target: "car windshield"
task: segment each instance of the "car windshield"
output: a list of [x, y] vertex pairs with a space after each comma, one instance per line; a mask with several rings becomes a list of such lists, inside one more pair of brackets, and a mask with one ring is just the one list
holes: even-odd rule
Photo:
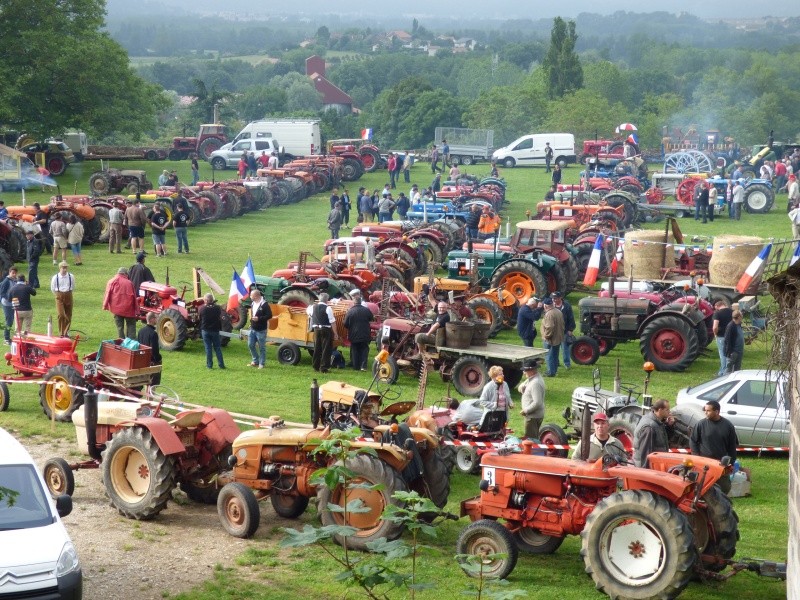
[[717, 386], [721, 380], [727, 377], [727, 375], [725, 375], [703, 383], [699, 385], [694, 387], [690, 387], [685, 390], [688, 392], [692, 392], [696, 394], [703, 393], [704, 391]]
[[[0, 531], [42, 527], [52, 524], [55, 519], [50, 508], [50, 504], [33, 465], [25, 464], [21, 465], [0, 465], [0, 487], [5, 488], [3, 496], [0, 500]], [[13, 499], [7, 494], [7, 490], [17, 493]]]
[[712, 400], [719, 401], [739, 382], [736, 381], [729, 381], [729, 382], [713, 387], [702, 393], [697, 396], [701, 401], [707, 402]]

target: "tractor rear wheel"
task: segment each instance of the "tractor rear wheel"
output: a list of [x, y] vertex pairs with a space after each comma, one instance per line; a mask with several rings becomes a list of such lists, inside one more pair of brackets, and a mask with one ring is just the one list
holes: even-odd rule
[[370, 173], [374, 172], [377, 169], [380, 162], [380, 157], [378, 153], [371, 149], [361, 149], [360, 152], [362, 164], [365, 172]]
[[460, 394], [467, 397], [475, 397], [479, 396], [484, 386], [489, 380], [489, 376], [488, 372], [489, 366], [485, 360], [476, 356], [462, 356], [453, 364], [452, 371], [452, 377], [453, 385]]
[[761, 214], [769, 212], [774, 203], [774, 191], [768, 186], [760, 184], [751, 184], [744, 191], [744, 208], [749, 213]]
[[599, 345], [600, 356], [606, 356], [616, 347], [617, 341], [612, 339], [604, 338], [598, 338], [597, 341]]
[[207, 220], [210, 222], [214, 222], [225, 217], [225, 207], [222, 200], [218, 194], [210, 191], [203, 191], [197, 195], [208, 199], [210, 205], [209, 214]]
[[345, 158], [343, 162], [343, 181], [354, 181], [360, 178], [364, 170], [361, 163], [355, 159]]
[[309, 503], [309, 499], [307, 496], [284, 494], [273, 491], [270, 497], [271, 503], [274, 510], [280, 517], [291, 519], [295, 519], [304, 513]]
[[68, 463], [64, 459], [56, 457], [47, 460], [43, 468], [43, 477], [49, 492], [54, 499], [61, 495], [65, 495], [72, 496], [75, 487], [74, 474]]
[[628, 412], [619, 412], [609, 418], [609, 433], [620, 441], [629, 456], [633, 455], [634, 432], [642, 416], [640, 415]]
[[301, 356], [299, 347], [294, 342], [284, 342], [279, 347], [277, 353], [277, 359], [280, 364], [296, 366], [300, 362]]
[[67, 167], [66, 159], [61, 155], [54, 155], [52, 156], [46, 157], [45, 161], [47, 169], [53, 177], [63, 175]]
[[140, 520], [150, 520], [166, 507], [176, 483], [175, 463], [173, 457], [164, 455], [150, 431], [140, 426], [124, 427], [114, 435], [102, 455], [102, 481], [113, 506], [125, 517]]
[[546, 275], [548, 290], [550, 293], [558, 291], [565, 295], [567, 294], [567, 287], [568, 287], [566, 274], [560, 263], [555, 263]]
[[674, 316], [667, 313], [661, 313], [646, 325], [642, 331], [640, 345], [641, 352], [646, 361], [653, 362], [658, 371], [684, 371], [697, 357], [700, 349], [696, 330], [679, 316]]
[[161, 349], [169, 351], [175, 351], [183, 348], [188, 338], [188, 328], [185, 320], [179, 311], [175, 309], [164, 309], [158, 316], [156, 327], [157, 332]]
[[220, 149], [223, 145], [222, 141], [218, 138], [207, 138], [198, 146], [198, 152], [200, 157], [206, 160], [208, 160], [213, 152]]
[[[233, 330], [233, 325], [229, 315], [225, 311], [221, 311], [221, 331], [225, 333], [231, 333]], [[229, 343], [231, 338], [224, 336], [220, 336], [220, 343], [221, 347], [226, 347]]]
[[694, 545], [694, 536], [686, 516], [665, 498], [646, 491], [630, 490], [616, 493], [602, 500], [589, 515], [581, 535], [582, 541], [581, 555], [584, 559], [585, 571], [590, 574], [598, 589], [611, 597], [634, 598], [675, 598], [690, 582], [698, 555]]
[[308, 290], [296, 288], [297, 289], [291, 289], [283, 293], [279, 298], [277, 304], [300, 308], [306, 308], [316, 302], [316, 298], [314, 294]]
[[232, 536], [240, 538], [249, 538], [253, 536], [259, 527], [260, 517], [259, 505], [252, 489], [239, 482], [233, 482], [225, 485], [220, 491], [217, 503], [217, 511], [224, 529]]
[[[540, 427], [539, 436], [540, 443], [566, 447], [569, 443], [569, 439], [563, 429], [559, 426], [555, 424], [547, 424]], [[546, 455], [553, 457], [566, 458], [568, 454], [568, 449], [554, 449], [545, 450]]]
[[573, 362], [582, 365], [590, 365], [595, 364], [601, 355], [598, 341], [592, 337], [586, 336], [580, 336], [571, 344], [570, 351], [570, 355]]
[[542, 272], [531, 263], [523, 260], [509, 260], [496, 268], [491, 277], [491, 287], [502, 287], [517, 298], [521, 306], [525, 304], [530, 297], [534, 295], [544, 297], [547, 293], [548, 288], [546, 280]]
[[443, 508], [447, 505], [450, 489], [450, 482], [448, 468], [444, 455], [445, 449], [441, 446], [430, 449], [427, 453], [422, 456], [424, 468], [422, 477], [425, 485], [425, 491], [424, 495], [430, 499], [438, 508]]
[[[345, 466], [354, 473], [354, 478], [350, 480], [351, 484], [383, 485], [381, 489], [369, 489], [365, 487], [357, 487], [346, 490], [339, 483], [332, 489], [325, 484], [318, 489], [318, 512], [323, 526], [336, 525], [348, 525], [357, 529], [354, 534], [346, 538], [347, 547], [361, 551], [368, 551], [367, 544], [382, 537], [392, 541], [400, 537], [404, 529], [404, 525], [382, 518], [383, 510], [390, 505], [400, 506], [400, 501], [392, 497], [397, 491], [406, 491], [406, 486], [399, 473], [387, 463], [373, 457], [361, 454], [346, 460]], [[369, 512], [347, 513], [331, 511], [328, 504], [343, 506], [359, 499], [365, 508], [369, 508]], [[339, 535], [334, 535], [335, 541], [341, 545], [345, 540]]]
[[[12, 262], [21, 262], [26, 261], [26, 247], [27, 243], [24, 232], [22, 229], [16, 226], [10, 226], [8, 233], [4, 241], [4, 246]], [[6, 273], [4, 269], [2, 273]]]
[[565, 536], [553, 536], [540, 533], [538, 530], [528, 527], [522, 527], [512, 534], [512, 538], [519, 549], [525, 552], [533, 554], [552, 554], [558, 549], [564, 540]]
[[578, 281], [579, 275], [579, 269], [578, 264], [574, 256], [570, 255], [567, 261], [562, 263], [562, 268], [564, 269], [567, 282], [567, 288], [565, 292], [565, 296], [573, 291]]
[[489, 298], [485, 297], [475, 297], [467, 301], [467, 305], [475, 314], [476, 318], [490, 323], [490, 328], [489, 337], [494, 337], [502, 330], [503, 324], [503, 315], [501, 307], [495, 302]]
[[[738, 527], [738, 516], [731, 502], [718, 486], [712, 486], [702, 499], [706, 504], [706, 508], [699, 511], [696, 516], [704, 516], [701, 522], [695, 524], [695, 538], [708, 539], [707, 543], [702, 547], [697, 548], [701, 555], [707, 555], [730, 559], [735, 556], [737, 543], [740, 538]], [[704, 564], [704, 568], [716, 572], [723, 570], [726, 565], [715, 563]]]
[[4, 249], [0, 249], [0, 272], [5, 276], [10, 268], [14, 266], [14, 262], [9, 255]]
[[92, 174], [89, 181], [89, 188], [91, 193], [95, 195], [104, 196], [111, 193], [111, 182], [109, 177], [104, 171]]
[[55, 420], [63, 422], [70, 422], [73, 412], [84, 403], [84, 392], [77, 387], [85, 387], [85, 381], [74, 367], [62, 364], [51, 368], [44, 376], [45, 383], [40, 385], [40, 403], [47, 418], [53, 418], [53, 412]]
[[[518, 549], [509, 531], [502, 525], [496, 521], [487, 519], [482, 519], [472, 523], [462, 531], [457, 542], [457, 555], [472, 555], [482, 557], [481, 562], [480, 577], [490, 579], [505, 579], [515, 568], [518, 557]], [[473, 570], [465, 570], [466, 574], [476, 578], [480, 575]]]
[[467, 474], [476, 474], [480, 472], [480, 458], [475, 447], [469, 446], [457, 446], [455, 454], [455, 467], [461, 472]]
[[95, 206], [95, 217], [99, 224], [99, 232], [97, 238], [97, 242], [102, 243], [107, 243], [110, 236], [110, 229], [109, 209], [103, 206]]

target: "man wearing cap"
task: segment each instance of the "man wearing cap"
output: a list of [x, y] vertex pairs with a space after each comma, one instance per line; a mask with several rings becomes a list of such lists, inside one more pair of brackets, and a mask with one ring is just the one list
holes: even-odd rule
[[539, 439], [539, 430], [543, 421], [545, 408], [544, 402], [545, 390], [545, 384], [538, 371], [541, 363], [540, 359], [528, 359], [523, 362], [522, 369], [526, 378], [517, 388], [522, 393], [520, 414], [524, 417], [525, 429], [525, 437], [531, 439]]
[[8, 294], [11, 299], [16, 315], [17, 333], [25, 331], [32, 331], [33, 311], [31, 300], [31, 296], [36, 296], [36, 290], [26, 282], [24, 275], [19, 275], [17, 281], [11, 288]]
[[141, 201], [137, 198], [133, 200], [133, 205], [128, 207], [125, 212], [124, 221], [128, 228], [131, 247], [134, 254], [144, 250], [143, 240], [144, 236], [144, 228], [147, 221], [146, 215], [141, 207]]
[[28, 265], [28, 278], [30, 286], [36, 289], [40, 287], [38, 275], [38, 268], [40, 257], [42, 253], [42, 243], [35, 238], [34, 231], [28, 230], [26, 233], [26, 257]]
[[140, 286], [144, 282], [150, 282], [155, 281], [153, 274], [149, 268], [145, 264], [146, 252], [142, 251], [136, 255], [136, 262], [128, 271], [128, 277], [133, 286], [135, 295], [138, 298]]
[[416, 354], [409, 358], [413, 359], [420, 359], [425, 352], [425, 345], [436, 345], [436, 332], [440, 329], [445, 327], [450, 320], [450, 316], [448, 310], [448, 306], [446, 302], [438, 302], [437, 307], [437, 316], [435, 321], [430, 327], [427, 332], [416, 333], [415, 340], [418, 350]]
[[518, 310], [517, 323], [517, 331], [525, 347], [532, 347], [537, 334], [536, 330], [535, 323], [542, 315], [543, 310], [538, 297], [533, 296]]
[[67, 337], [70, 327], [73, 310], [73, 292], [75, 285], [74, 275], [68, 271], [68, 262], [62, 261], [59, 265], [59, 271], [52, 277], [50, 286], [52, 292], [55, 296], [55, 300], [58, 318], [59, 335], [63, 337]]
[[117, 330], [118, 337], [136, 339], [137, 303], [133, 285], [128, 277], [128, 269], [124, 267], [119, 267], [117, 275], [107, 282], [103, 303], [103, 310], [109, 310], [113, 315]]
[[552, 298], [548, 297], [543, 300], [544, 310], [542, 329], [543, 347], [548, 351], [546, 356], [547, 366], [547, 371], [544, 376], [552, 377], [556, 376], [559, 363], [558, 357], [560, 347], [564, 339], [565, 327], [563, 313], [554, 306]]
[[564, 299], [563, 295], [559, 290], [551, 294], [554, 306], [561, 311], [564, 318], [564, 330], [565, 334], [561, 345], [561, 349], [563, 358], [563, 363], [566, 369], [571, 369], [571, 361], [570, 348], [573, 337], [573, 332], [576, 327], [573, 310], [569, 302]]
[[315, 371], [328, 372], [330, 368], [333, 341], [337, 339], [337, 334], [335, 328], [335, 318], [331, 307], [327, 305], [329, 298], [328, 293], [320, 293], [317, 302], [306, 309], [314, 335], [314, 353], [312, 361], [312, 365]]
[[622, 443], [616, 438], [610, 435], [610, 428], [608, 418], [605, 413], [599, 412], [594, 415], [592, 420], [594, 429], [594, 433], [589, 437], [589, 448], [587, 458], [582, 458], [582, 448], [580, 440], [574, 449], [573, 458], [579, 460], [595, 461], [606, 453], [621, 456], [626, 456], [626, 452]]
[[348, 333], [348, 338], [350, 342], [350, 358], [353, 369], [362, 371], [366, 371], [371, 335], [370, 324], [374, 319], [372, 312], [362, 304], [362, 294], [353, 292], [352, 294], [354, 305], [347, 312], [344, 319], [344, 326]]

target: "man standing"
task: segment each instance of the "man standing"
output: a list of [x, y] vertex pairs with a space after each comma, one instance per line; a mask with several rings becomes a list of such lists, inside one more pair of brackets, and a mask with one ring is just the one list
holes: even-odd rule
[[396, 189], [396, 183], [395, 176], [396, 178], [397, 158], [394, 153], [389, 153], [387, 164], [387, 169], [389, 174], [390, 180], [390, 189]]
[[551, 172], [551, 164], [553, 157], [553, 151], [548, 141], [545, 144], [544, 153], [546, 168], [546, 173]]
[[121, 254], [121, 245], [123, 234], [122, 230], [124, 217], [124, 212], [115, 205], [113, 205], [109, 211], [109, 252]]
[[551, 178], [553, 186], [557, 186], [561, 183], [562, 173], [561, 168], [559, 164], [556, 164], [553, 166]]
[[218, 364], [220, 369], [225, 369], [224, 361], [221, 348], [221, 341], [220, 332], [222, 328], [222, 310], [220, 306], [216, 304], [212, 293], [206, 293], [204, 296], [204, 306], [199, 309], [199, 316], [201, 335], [205, 349], [207, 369], [213, 369], [213, 360], [212, 349], [216, 356]]
[[788, 200], [788, 210], [800, 206], [800, 184], [797, 180], [797, 177], [794, 173], [788, 176], [787, 190]]
[[412, 165], [412, 158], [408, 149], [407, 151], [406, 149], [403, 159], [402, 169], [405, 183], [410, 183], [410, 169]]
[[31, 287], [37, 290], [40, 286], [38, 275], [38, 267], [40, 258], [42, 251], [42, 243], [34, 237], [34, 233], [31, 229], [26, 232], [26, 257], [28, 265], [28, 277]]
[[334, 187], [331, 194], [330, 199], [330, 208], [331, 210], [335, 208], [336, 203], [340, 201], [339, 192], [338, 187]]
[[30, 285], [26, 283], [24, 275], [19, 275], [17, 281], [11, 288], [8, 294], [14, 307], [16, 313], [17, 333], [23, 332], [28, 332], [32, 330], [33, 311], [31, 301], [31, 296], [36, 296], [36, 290]]
[[102, 309], [112, 312], [117, 329], [118, 338], [136, 338], [136, 319], [138, 310], [136, 296], [133, 285], [128, 278], [128, 269], [124, 267], [119, 267], [117, 275], [107, 282]]
[[470, 205], [470, 210], [465, 220], [465, 226], [468, 240], [479, 240], [479, 225], [481, 217], [480, 207], [477, 203]]
[[339, 237], [339, 233], [343, 220], [341, 208], [341, 202], [337, 201], [333, 208], [330, 211], [327, 220], [327, 224], [328, 228], [331, 232], [332, 239], [336, 239]]
[[405, 196], [404, 192], [400, 192], [398, 199], [395, 205], [398, 215], [403, 221], [407, 218], [407, 214], [410, 207], [410, 203], [409, 199]]
[[667, 452], [669, 448], [669, 430], [673, 425], [675, 421], [674, 417], [670, 416], [670, 406], [668, 400], [660, 399], [653, 404], [651, 411], [642, 416], [634, 431], [634, 460], [636, 467], [649, 468], [648, 455], [654, 452]]
[[441, 173], [442, 169], [438, 165], [439, 160], [440, 156], [439, 150], [435, 144], [433, 144], [431, 150], [431, 168], [433, 175], [437, 172]]
[[134, 254], [144, 250], [143, 242], [144, 234], [144, 228], [147, 221], [146, 216], [141, 206], [141, 201], [137, 198], [133, 200], [133, 205], [127, 208], [125, 212], [124, 222], [126, 223], [129, 231], [129, 238], [131, 243], [131, 247]]
[[361, 222], [368, 223], [373, 222], [372, 213], [372, 199], [365, 188], [360, 188], [358, 200], [358, 210], [361, 217]]
[[382, 198], [379, 202], [378, 209], [378, 218], [380, 223], [391, 220], [391, 213], [396, 205], [392, 198], [392, 194], [388, 194]]
[[720, 368], [717, 375], [722, 376], [726, 371], [727, 360], [725, 352], [724, 341], [724, 337], [728, 326], [732, 319], [732, 309], [727, 306], [724, 301], [720, 300], [715, 303], [715, 312], [713, 313], [712, 330], [715, 336], [718, 349], [720, 364]]
[[199, 181], [199, 164], [197, 158], [197, 156], [193, 154], [191, 160], [191, 169], [192, 181], [191, 185], [196, 186]]
[[311, 327], [314, 332], [314, 353], [312, 363], [314, 370], [324, 373], [329, 372], [333, 341], [338, 339], [335, 328], [335, 319], [331, 307], [327, 305], [329, 298], [328, 293], [320, 293], [317, 303], [308, 307], [306, 312], [310, 318]]
[[437, 316], [435, 321], [430, 327], [427, 332], [421, 332], [416, 334], [415, 341], [418, 350], [416, 354], [411, 357], [413, 359], [418, 359], [422, 357], [426, 350], [426, 345], [436, 345], [436, 332], [440, 329], [445, 327], [450, 320], [450, 316], [448, 310], [448, 306], [446, 302], [438, 302], [437, 307]]
[[704, 225], [708, 221], [713, 222], [714, 215], [709, 204], [710, 197], [709, 190], [709, 185], [705, 183], [700, 183], [701, 188], [700, 195], [700, 208]]
[[[725, 456], [729, 456], [732, 464], [736, 459], [736, 449], [738, 445], [738, 438], [734, 427], [732, 423], [720, 415], [720, 405], [717, 401], [711, 400], [704, 405], [704, 411], [706, 418], [695, 424], [690, 436], [690, 447], [692, 454], [720, 460]], [[726, 495], [731, 489], [731, 481], [729, 477], [723, 476], [716, 482]]]
[[[157, 320], [157, 316], [155, 312], [149, 312], [146, 316], [146, 323], [139, 331], [137, 335], [137, 341], [145, 346], [151, 348], [151, 357], [150, 366], [162, 365], [162, 358], [160, 353], [159, 340], [155, 327]], [[150, 376], [150, 385], [159, 385], [161, 381], [161, 371], [156, 372]]]
[[271, 169], [277, 169], [279, 166], [279, 160], [276, 152], [272, 152], [268, 162], [268, 168]]
[[154, 277], [150, 269], [145, 264], [146, 253], [143, 251], [136, 254], [136, 263], [128, 270], [128, 277], [134, 289], [135, 296], [138, 298], [140, 286], [144, 282], [150, 282], [155, 281]]
[[[595, 461], [605, 453], [620, 456], [626, 456], [626, 451], [622, 443], [616, 438], [610, 435], [609, 421], [605, 413], [599, 412], [593, 416], [594, 433], [589, 437], [589, 449], [586, 461]], [[575, 448], [573, 455], [574, 459], [581, 460], [582, 448], [580, 440]]]
[[571, 369], [571, 359], [570, 348], [574, 330], [576, 325], [572, 308], [569, 302], [564, 299], [561, 291], [556, 291], [551, 294], [554, 306], [561, 311], [564, 318], [564, 328], [565, 334], [561, 346], [562, 355], [563, 359], [563, 363], [566, 369]]
[[450, 148], [445, 138], [442, 141], [442, 149], [443, 167], [450, 166]]
[[189, 224], [190, 218], [183, 205], [175, 203], [176, 210], [173, 216], [173, 226], [175, 230], [178, 248], [177, 253], [189, 253], [187, 230]]
[[538, 371], [541, 364], [540, 359], [527, 359], [522, 366], [522, 371], [526, 378], [517, 388], [522, 393], [520, 414], [523, 416], [525, 424], [525, 438], [539, 440], [539, 430], [545, 414], [544, 398], [545, 394], [545, 384]]
[[57, 213], [50, 225], [49, 231], [53, 239], [53, 265], [58, 264], [58, 254], [61, 253], [61, 260], [66, 262], [68, 244], [66, 224], [61, 213]]
[[436, 194], [441, 190], [441, 173], [436, 173], [433, 180], [430, 188], [432, 192], [435, 203]]
[[250, 352], [252, 360], [249, 366], [261, 369], [265, 368], [266, 354], [266, 333], [269, 321], [272, 317], [271, 307], [264, 299], [260, 290], [253, 288], [250, 293], [252, 302], [250, 310], [251, 327], [248, 337], [248, 348]]
[[744, 200], [744, 188], [741, 180], [737, 180], [737, 181], [733, 188], [732, 193], [733, 218], [738, 221], [741, 219], [741, 211]]
[[558, 361], [559, 350], [564, 339], [565, 326], [562, 312], [554, 307], [553, 301], [550, 297], [546, 297], [543, 301], [544, 309], [544, 314], [542, 327], [543, 347], [548, 351], [546, 356], [547, 366], [547, 371], [544, 376], [553, 377], [557, 375], [559, 360]]
[[370, 339], [371, 339], [370, 324], [374, 319], [372, 312], [362, 304], [362, 297], [360, 293], [358, 294], [353, 294], [354, 305], [346, 312], [343, 325], [348, 332], [348, 338], [350, 342], [350, 357], [352, 366], [355, 370], [366, 371]]
[[5, 345], [10, 345], [10, 334], [11, 330], [14, 325], [14, 310], [9, 293], [11, 289], [15, 284], [17, 280], [17, 267], [10, 267], [6, 277], [0, 283], [0, 304], [2, 304], [5, 321], [4, 336]]
[[738, 310], [732, 311], [731, 321], [725, 329], [723, 344], [726, 358], [726, 373], [731, 373], [741, 370], [741, 366], [744, 348], [744, 334], [741, 326], [743, 319], [742, 313]]
[[536, 330], [535, 323], [542, 315], [542, 309], [540, 306], [539, 297], [533, 296], [518, 310], [517, 323], [517, 330], [519, 335], [523, 342], [523, 346], [532, 347], [537, 334]]
[[169, 223], [169, 219], [162, 209], [160, 203], [155, 203], [153, 212], [149, 220], [152, 231], [152, 239], [157, 257], [166, 256], [166, 250], [165, 233]]
[[50, 287], [52, 292], [55, 296], [55, 300], [58, 318], [59, 335], [63, 337], [67, 337], [70, 327], [73, 310], [73, 293], [75, 286], [74, 275], [68, 271], [68, 263], [62, 261], [59, 265], [59, 272], [52, 276]]

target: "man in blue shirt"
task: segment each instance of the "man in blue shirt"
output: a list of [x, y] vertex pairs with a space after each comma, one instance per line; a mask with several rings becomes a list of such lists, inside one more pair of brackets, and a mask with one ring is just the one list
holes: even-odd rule
[[540, 306], [538, 297], [533, 296], [518, 310], [517, 321], [517, 331], [525, 347], [532, 347], [537, 334], [535, 326], [535, 322], [541, 317], [542, 309]]
[[551, 294], [554, 306], [562, 312], [564, 319], [564, 337], [561, 346], [562, 357], [565, 368], [567, 369], [571, 368], [570, 348], [573, 332], [576, 326], [573, 310], [569, 302], [563, 299], [563, 295], [559, 290]]

